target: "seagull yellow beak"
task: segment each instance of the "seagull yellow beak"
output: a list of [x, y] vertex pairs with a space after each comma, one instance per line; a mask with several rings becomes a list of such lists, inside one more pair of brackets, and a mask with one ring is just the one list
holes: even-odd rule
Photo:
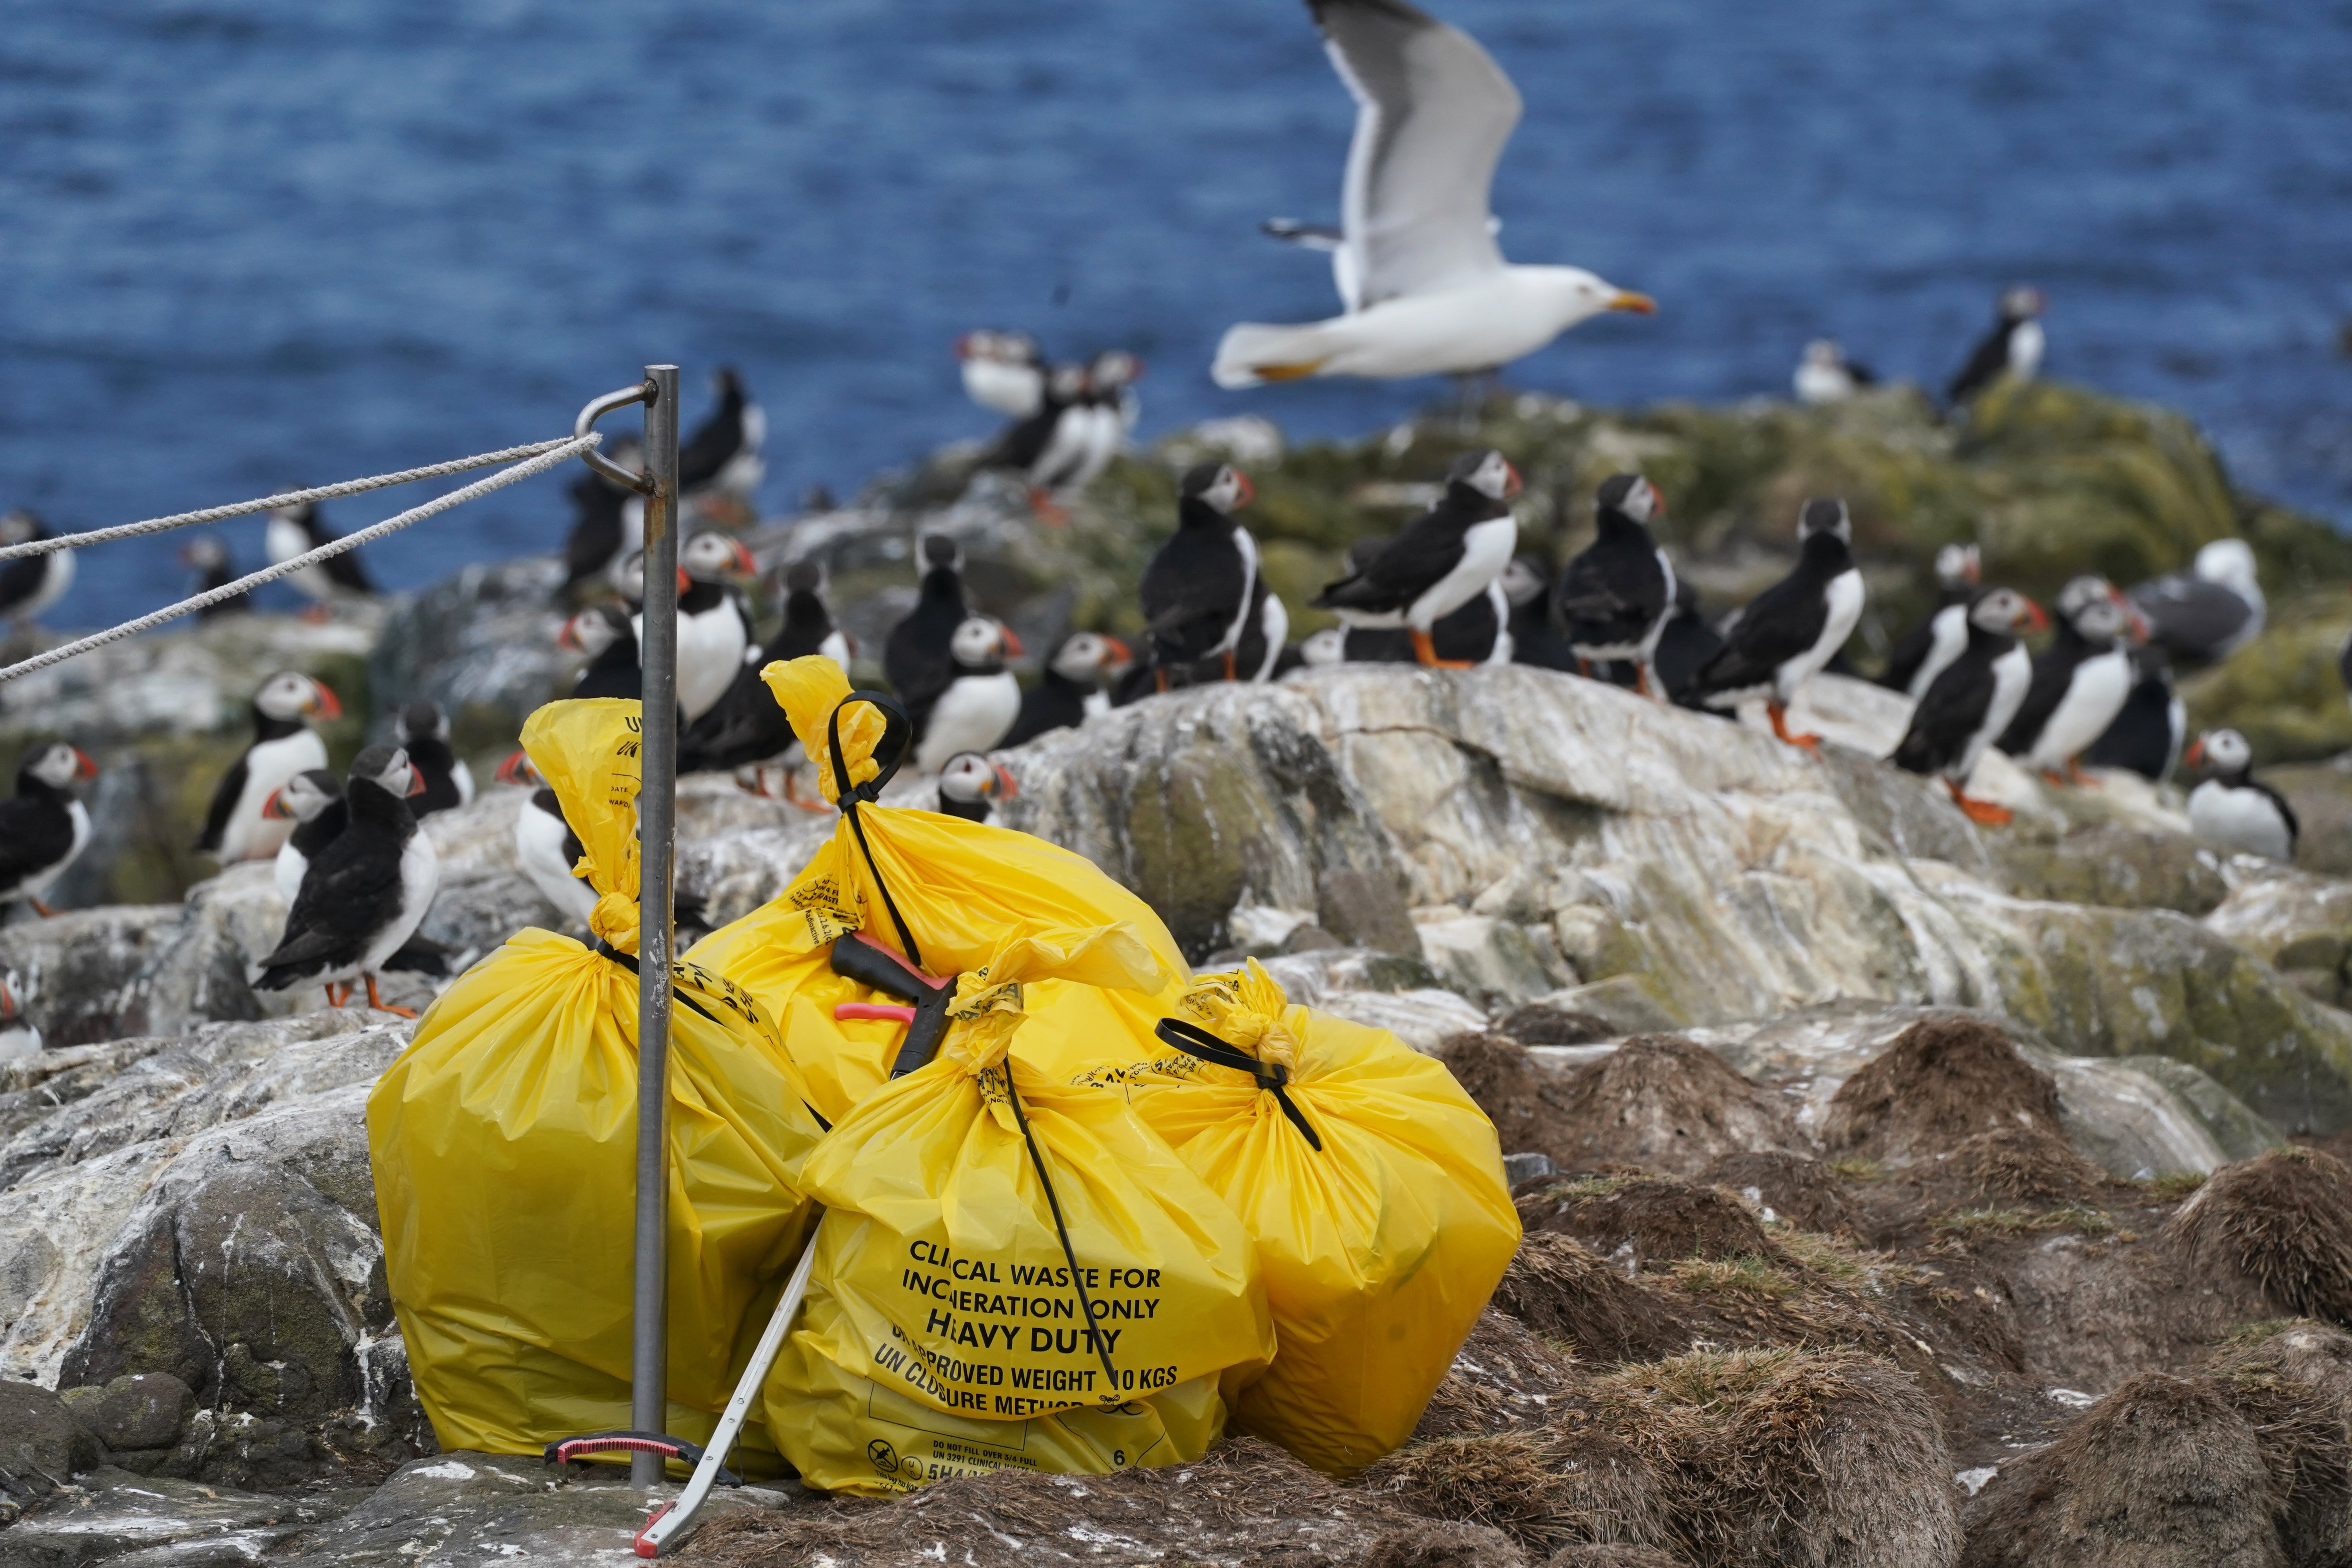
[[1655, 313], [1657, 308], [1654, 300], [1649, 296], [1639, 292], [1621, 290], [1613, 296], [1608, 306], [1610, 310], [1633, 312], [1646, 315]]

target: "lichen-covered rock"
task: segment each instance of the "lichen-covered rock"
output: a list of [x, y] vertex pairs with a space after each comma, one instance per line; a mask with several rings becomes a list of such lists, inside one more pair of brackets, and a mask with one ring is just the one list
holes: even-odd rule
[[[0, 1379], [0, 1494], [21, 1499], [46, 1496], [96, 1462], [98, 1451], [95, 1441], [57, 1394], [37, 1385]], [[0, 1538], [0, 1551], [5, 1551], [6, 1538]]]
[[2352, 601], [2344, 596], [2339, 574], [2328, 592], [2273, 607], [2263, 633], [2221, 665], [2180, 682], [2192, 731], [2226, 725], [2245, 734], [2261, 763], [2291, 763], [2333, 756], [2352, 748], [2352, 716], [2337, 666], [2338, 654], [2352, 626]]

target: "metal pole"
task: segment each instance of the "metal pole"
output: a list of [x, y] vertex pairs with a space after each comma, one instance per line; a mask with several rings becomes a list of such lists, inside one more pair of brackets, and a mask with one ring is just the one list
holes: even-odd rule
[[[639, 829], [641, 852], [637, 1144], [636, 1154], [632, 1426], [643, 1433], [667, 1431], [667, 1070], [670, 1025], [677, 722], [678, 367], [653, 364], [645, 370], [653, 393], [645, 405], [644, 454], [651, 488], [645, 503], [644, 593], [641, 648], [643, 708]], [[646, 1489], [664, 1480], [663, 1458], [640, 1451], [631, 1457], [631, 1484]]]

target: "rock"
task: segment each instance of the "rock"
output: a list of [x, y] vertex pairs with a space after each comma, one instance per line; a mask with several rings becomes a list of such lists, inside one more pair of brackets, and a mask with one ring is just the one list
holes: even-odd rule
[[470, 564], [430, 589], [400, 602], [389, 615], [368, 658], [367, 679], [375, 704], [387, 711], [401, 703], [429, 697], [451, 717], [453, 747], [463, 756], [509, 751], [528, 712], [563, 691], [581, 659], [557, 647], [557, 637], [570, 612], [558, 599], [565, 570], [556, 556], [533, 556], [501, 563]]
[[2124, 908], [2172, 910], [2196, 918], [2207, 915], [2221, 905], [2231, 891], [2214, 852], [2187, 837], [2184, 829], [2167, 833], [2101, 824], [2076, 829], [2051, 842], [2021, 833], [1996, 839], [1997, 853], [2013, 894], [2032, 900]]
[[165, 1372], [120, 1376], [106, 1384], [89, 1413], [89, 1426], [110, 1450], [167, 1449], [176, 1446], [196, 1400], [189, 1384]]
[[2284, 794], [2298, 818], [2302, 831], [2296, 847], [2294, 865], [2300, 868], [2335, 878], [2352, 876], [2352, 754], [2340, 754], [2329, 761], [2262, 768], [2263, 780]]
[[352, 1504], [351, 1493], [298, 1497], [265, 1495], [134, 1473], [111, 1466], [94, 1470], [74, 1492], [59, 1498], [0, 1537], [0, 1557], [13, 1568], [76, 1568], [100, 1560], [126, 1568], [203, 1568], [252, 1563], [317, 1521], [332, 1517]]
[[[0, 1378], [0, 1491], [20, 1500], [46, 1496], [97, 1462], [97, 1447], [58, 1395], [36, 1384]], [[5, 1550], [8, 1538], [0, 1537], [0, 1550]]]
[[1507, 1184], [1513, 1187], [1528, 1181], [1551, 1175], [1555, 1169], [1552, 1160], [1545, 1153], [1529, 1152], [1504, 1155], [1504, 1165]]
[[147, 1014], [137, 981], [178, 934], [184, 912], [174, 904], [103, 908], [71, 911], [52, 920], [28, 920], [0, 926], [0, 970], [31, 1021], [41, 1030], [44, 1046], [51, 1048], [112, 1040], [147, 1031], [138, 1026]]

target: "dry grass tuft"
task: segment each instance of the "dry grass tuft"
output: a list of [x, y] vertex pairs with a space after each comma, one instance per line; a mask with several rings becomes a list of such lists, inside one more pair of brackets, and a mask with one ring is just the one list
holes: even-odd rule
[[2352, 1168], [2325, 1152], [2291, 1146], [2218, 1169], [2168, 1224], [2167, 1231], [2200, 1266], [2228, 1268], [2255, 1284], [2282, 1311], [2341, 1323], [2352, 1321]]
[[1764, 1259], [1747, 1255], [1717, 1259], [1687, 1258], [1676, 1262], [1667, 1270], [1676, 1284], [1694, 1294], [1736, 1297], [1759, 1300], [1779, 1300], [1794, 1295], [1800, 1288], [1796, 1279]]
[[1978, 1133], [2011, 1128], [2037, 1128], [2056, 1133], [2061, 1126], [2055, 1081], [2025, 1060], [2007, 1036], [1988, 1024], [1968, 1017], [1923, 1020], [1905, 1030], [1887, 1050], [1850, 1077], [1832, 1100], [1822, 1127], [1822, 1142], [1832, 1152], [1861, 1154], [1893, 1163], [1934, 1157]]
[[1538, 1231], [1528, 1233], [1492, 1300], [1492, 1307], [1518, 1320], [1536, 1334], [1568, 1344], [1577, 1354], [1602, 1363], [1644, 1359], [1688, 1345], [1690, 1333], [1664, 1300], [1625, 1277], [1580, 1243], [1561, 1234]]
[[2208, 1173], [2196, 1172], [2173, 1172], [2161, 1173], [2134, 1183], [2149, 1197], [2159, 1202], [2174, 1202], [2186, 1197], [2200, 1189], [2209, 1178]]
[[1665, 1176], [1612, 1176], [1560, 1184], [1518, 1200], [1523, 1226], [1529, 1231], [1547, 1230], [1578, 1237], [1612, 1262], [1622, 1252], [1639, 1268], [1659, 1266], [1680, 1258], [1770, 1257], [1773, 1249], [1754, 1213], [1732, 1193]]
[[1966, 1138], [1952, 1150], [1950, 1160], [1985, 1192], [2010, 1199], [2048, 1203], [2085, 1199], [2096, 1194], [2107, 1183], [2105, 1173], [2074, 1150], [2053, 1128], [2036, 1125], [2000, 1127]]

